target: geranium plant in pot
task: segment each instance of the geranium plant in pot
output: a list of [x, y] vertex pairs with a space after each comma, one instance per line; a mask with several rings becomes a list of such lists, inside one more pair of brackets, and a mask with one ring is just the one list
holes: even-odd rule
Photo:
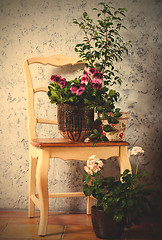
[[[51, 82], [49, 86], [48, 96], [51, 103], [56, 103], [58, 106], [58, 124], [61, 134], [66, 138], [72, 141], [84, 141], [87, 137], [95, 143], [98, 141], [108, 141], [108, 138], [104, 135], [103, 131], [108, 132], [115, 130], [110, 124], [117, 124], [118, 122], [117, 118], [121, 116], [119, 108], [115, 108], [115, 101], [117, 101], [118, 93], [112, 90], [108, 90], [108, 88], [103, 85], [103, 74], [91, 67], [88, 71], [84, 70], [82, 75], [72, 80], [68, 81], [60, 76], [54, 75], [51, 76]], [[104, 125], [98, 113], [102, 113], [103, 116], [106, 115], [107, 120]], [[107, 118], [106, 112], [112, 112], [113, 111], [115, 116]], [[94, 108], [98, 116], [94, 119]]]
[[136, 170], [134, 174], [133, 174], [127, 169], [121, 174], [119, 179], [115, 180], [114, 176], [105, 177], [101, 175], [101, 170], [103, 166], [103, 162], [95, 156], [90, 157], [87, 162], [87, 166], [84, 167], [85, 171], [83, 178], [84, 187], [83, 191], [86, 196], [93, 196], [97, 201], [96, 206], [92, 206], [92, 221], [93, 227], [97, 237], [102, 238], [120, 238], [125, 226], [126, 227], [130, 227], [134, 224], [138, 224], [142, 216], [147, 213], [151, 213], [151, 204], [148, 198], [152, 190], [146, 186], [150, 183], [141, 183], [142, 179], [148, 174], [146, 172], [138, 174], [138, 165], [139, 155], [145, 152], [139, 147], [134, 147], [130, 153], [135, 157], [137, 157], [136, 164]]
[[[91, 68], [93, 67], [103, 73], [103, 84], [108, 87], [108, 89], [112, 91], [119, 97], [119, 92], [117, 92], [111, 87], [117, 83], [121, 84], [122, 80], [117, 69], [116, 64], [117, 61], [122, 60], [124, 52], [128, 53], [128, 47], [131, 43], [130, 41], [124, 42], [121, 33], [121, 29], [126, 29], [122, 22], [125, 16], [126, 8], [117, 8], [113, 7], [111, 3], [107, 4], [103, 3], [99, 3], [98, 8], [93, 8], [94, 11], [96, 11], [96, 16], [94, 19], [90, 18], [89, 14], [86, 12], [83, 13], [82, 18], [76, 19], [73, 20], [73, 23], [78, 25], [80, 29], [84, 34], [83, 41], [75, 46], [75, 50], [79, 55], [81, 59], [85, 62], [86, 67]], [[123, 140], [123, 135], [120, 135], [122, 133], [124, 133], [124, 128], [122, 128], [122, 132], [120, 128], [120, 131], [119, 136], [117, 140]], [[107, 120], [108, 118], [104, 113], [102, 116], [103, 120]], [[115, 130], [114, 135], [117, 134]]]

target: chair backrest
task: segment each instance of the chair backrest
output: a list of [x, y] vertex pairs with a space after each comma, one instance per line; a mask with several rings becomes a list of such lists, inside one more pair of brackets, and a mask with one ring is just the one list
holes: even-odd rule
[[31, 64], [37, 63], [38, 64], [56, 66], [54, 67], [59, 67], [69, 65], [73, 65], [80, 64], [80, 59], [78, 58], [70, 57], [62, 55], [52, 55], [54, 56], [44, 57], [35, 57], [27, 59], [24, 63], [24, 69], [27, 87], [27, 100], [28, 120], [28, 128], [30, 141], [31, 140], [37, 139], [36, 127], [37, 123], [48, 124], [53, 124], [57, 125], [57, 121], [56, 121], [45, 119], [36, 118], [35, 112], [34, 109], [34, 94], [39, 92], [43, 92], [47, 93], [48, 91], [48, 87], [45, 87], [33, 88], [33, 86], [31, 74], [29, 66]]

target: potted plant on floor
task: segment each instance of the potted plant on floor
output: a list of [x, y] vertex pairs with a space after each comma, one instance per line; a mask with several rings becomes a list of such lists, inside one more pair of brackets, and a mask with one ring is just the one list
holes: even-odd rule
[[[87, 12], [84, 12], [81, 20], [75, 19], [74, 18], [73, 23], [78, 25], [80, 29], [84, 34], [83, 41], [75, 46], [75, 50], [79, 55], [82, 60], [88, 68], [94, 68], [103, 73], [103, 83], [108, 89], [111, 94], [115, 95], [116, 102], [120, 94], [111, 87], [117, 83], [121, 84], [122, 82], [120, 77], [116, 68], [116, 62], [122, 59], [124, 52], [128, 53], [128, 49], [127, 46], [130, 45], [130, 41], [124, 42], [122, 37], [120, 33], [121, 29], [126, 29], [122, 22], [125, 16], [126, 8], [114, 8], [111, 4], [99, 3], [98, 8], [93, 8], [97, 13], [96, 19], [91, 19]], [[115, 139], [111, 136], [118, 136], [117, 140], [123, 140], [123, 136], [125, 128], [125, 122], [124, 125], [120, 124], [116, 125], [118, 126], [111, 135], [106, 135], [107, 137], [110, 136], [113, 141]], [[111, 118], [115, 114], [112, 112], [110, 116], [107, 112], [103, 111], [102, 118], [103, 120], [111, 122]], [[117, 114], [119, 118], [119, 113], [117, 113]]]
[[117, 181], [113, 176], [107, 177], [103, 177], [100, 170], [103, 166], [103, 162], [95, 156], [90, 157], [87, 162], [87, 166], [84, 167], [85, 171], [83, 178], [84, 187], [83, 190], [85, 195], [94, 197], [97, 201], [96, 206], [92, 206], [92, 222], [94, 231], [97, 237], [107, 239], [120, 238], [125, 227], [130, 227], [133, 223], [138, 224], [143, 214], [150, 213], [151, 209], [151, 204], [147, 197], [151, 194], [151, 189], [147, 187], [148, 183], [140, 183], [137, 181], [141, 180], [147, 175], [146, 172], [139, 174], [138, 171], [138, 163], [139, 155], [145, 152], [139, 147], [134, 147], [130, 154], [137, 158], [136, 163], [136, 170], [134, 174], [130, 173], [130, 171], [126, 170], [121, 174], [119, 179]]

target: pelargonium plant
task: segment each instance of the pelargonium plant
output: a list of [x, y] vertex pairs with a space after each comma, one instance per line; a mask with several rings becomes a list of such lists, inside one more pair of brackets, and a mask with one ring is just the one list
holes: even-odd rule
[[[90, 125], [92, 126], [92, 131], [89, 135], [89, 139], [96, 141], [109, 141], [102, 131], [109, 132], [114, 130], [110, 124], [117, 124], [118, 122], [117, 118], [121, 116], [120, 109], [115, 107], [115, 102], [117, 101], [119, 94], [114, 90], [109, 90], [105, 85], [104, 87], [102, 82], [103, 78], [103, 74], [94, 68], [90, 68], [89, 70], [84, 70], [82, 75], [77, 78], [73, 80], [68, 81], [67, 79], [57, 75], [51, 75], [51, 82], [48, 88], [49, 88], [48, 95], [51, 103], [55, 103], [57, 104], [61, 103], [65, 103], [73, 105], [76, 104], [80, 105], [84, 104], [90, 109], [94, 109], [97, 114], [97, 118], [92, 123], [88, 120]], [[114, 112], [114, 117], [108, 116], [107, 113], [110, 112]], [[107, 120], [107, 124], [103, 125], [102, 120], [103, 119]], [[98, 114], [102, 113], [102, 119]]]
[[117, 181], [113, 176], [106, 177], [102, 176], [101, 171], [103, 166], [103, 162], [98, 158], [94, 155], [90, 157], [87, 162], [87, 166], [84, 167], [83, 184], [84, 184], [83, 191], [86, 196], [93, 196], [97, 201], [96, 206], [103, 209], [107, 214], [112, 213], [113, 217], [116, 222], [124, 221], [126, 227], [130, 227], [133, 223], [137, 225], [140, 221], [140, 218], [145, 214], [151, 212], [152, 205], [148, 199], [148, 197], [151, 193], [151, 189], [147, 187], [150, 183], [143, 183], [142, 180], [147, 174], [146, 172], [138, 174], [138, 162], [139, 156], [145, 152], [139, 147], [134, 147], [130, 153], [133, 157], [137, 157], [136, 164], [136, 170], [134, 174], [127, 169], [121, 174]]

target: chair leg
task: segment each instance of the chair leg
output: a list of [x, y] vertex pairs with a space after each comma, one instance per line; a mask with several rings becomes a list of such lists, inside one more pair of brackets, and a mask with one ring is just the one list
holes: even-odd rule
[[34, 195], [35, 195], [36, 189], [36, 172], [37, 162], [37, 158], [33, 158], [31, 154], [30, 155], [29, 170], [29, 202], [28, 213], [28, 217], [34, 217], [35, 213], [35, 205], [31, 199], [31, 196]]
[[91, 214], [91, 208], [93, 204], [93, 198], [89, 197], [87, 197], [87, 213], [88, 215]]
[[44, 236], [45, 235], [46, 235], [48, 220], [48, 210], [49, 206], [48, 191], [48, 176], [49, 158], [49, 154], [47, 151], [43, 150], [42, 149], [41, 154], [38, 159], [38, 164], [36, 174], [37, 183], [39, 200], [40, 200], [40, 222], [38, 231], [38, 235]]
[[132, 172], [131, 163], [130, 165], [129, 157], [127, 151], [127, 146], [120, 146], [120, 151], [118, 160], [120, 168], [120, 173], [122, 174], [124, 171], [125, 170], [127, 169], [131, 171], [129, 172]]

